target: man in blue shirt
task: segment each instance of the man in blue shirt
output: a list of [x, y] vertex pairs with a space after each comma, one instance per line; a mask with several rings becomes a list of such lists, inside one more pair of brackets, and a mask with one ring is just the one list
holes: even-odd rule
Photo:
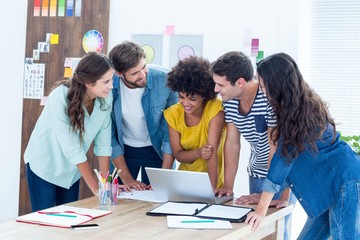
[[[143, 190], [149, 188], [149, 182], [144, 167], [171, 168], [174, 160], [170, 147], [167, 124], [164, 118], [162, 111], [177, 102], [177, 94], [167, 87], [167, 71], [159, 66], [148, 66], [145, 57], [145, 51], [137, 44], [129, 41], [125, 41], [116, 46], [110, 51], [109, 56], [115, 70], [113, 90], [112, 133], [112, 161], [116, 168], [121, 169], [120, 178], [123, 184], [131, 188], [138, 190]], [[136, 180], [140, 170], [141, 168], [141, 181]]]

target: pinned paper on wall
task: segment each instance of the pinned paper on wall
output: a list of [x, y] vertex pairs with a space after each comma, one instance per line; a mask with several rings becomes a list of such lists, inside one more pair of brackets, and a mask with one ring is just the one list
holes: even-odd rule
[[33, 49], [33, 60], [39, 60], [40, 58], [40, 54], [38, 49]]
[[95, 30], [90, 30], [84, 34], [82, 41], [82, 44], [83, 48], [86, 53], [91, 52], [101, 52], [102, 49], [104, 45], [104, 39], [102, 35], [99, 31]]
[[45, 64], [38, 64], [32, 63], [34, 64], [25, 64], [24, 79], [24, 98], [35, 99], [41, 99], [41, 96], [42, 98], [44, 93], [45, 71]]
[[173, 25], [167, 25], [165, 29], [165, 34], [168, 35], [173, 35], [175, 32], [175, 26]]
[[49, 0], [42, 0], [42, 5], [41, 14], [43, 17], [48, 16], [49, 4]]
[[256, 57], [258, 55], [259, 47], [259, 39], [257, 39], [253, 38], [251, 42], [251, 55], [252, 57]]
[[190, 56], [202, 56], [202, 51], [203, 37], [200, 35], [172, 35], [170, 38], [170, 67], [172, 67], [176, 65], [177, 64], [179, 60], [183, 60]]
[[40, 16], [40, 0], [34, 0], [34, 14], [35, 18], [36, 16]]
[[132, 35], [132, 41], [140, 45], [143, 49], [145, 53], [147, 63], [152, 64], [156, 64], [161, 65], [162, 63], [162, 40], [163, 36], [159, 34], [160, 35], [154, 34], [136, 34]]
[[50, 51], [49, 43], [45, 42], [38, 42], [38, 51], [41, 52], [45, 53], [49, 53]]
[[73, 1], [75, 0], [67, 0], [66, 9], [66, 16], [73, 16], [73, 11], [74, 3]]
[[46, 102], [48, 98], [48, 96], [43, 96], [42, 98], [41, 96], [40, 105], [41, 106], [45, 106], [46, 104]]
[[66, 59], [65, 57], [64, 66], [66, 68], [71, 68], [75, 69], [77, 65], [81, 58], [75, 58], [67, 57]]
[[251, 44], [252, 34], [252, 30], [253, 29], [248, 28], [244, 29], [243, 40], [244, 47], [245, 46], [250, 46]]
[[58, 44], [59, 42], [59, 34], [52, 34], [50, 38], [50, 44]]
[[49, 43], [50, 43], [50, 41], [52, 33], [46, 33], [46, 42]]
[[59, 0], [58, 5], [58, 17], [64, 17], [65, 15], [65, 0]]
[[258, 51], [258, 53], [256, 59], [256, 63], [257, 63], [263, 59], [264, 57], [264, 51]]
[[52, 17], [56, 16], [56, 12], [57, 0], [50, 0], [50, 12], [49, 16]]
[[72, 74], [72, 68], [67, 67], [65, 68], [64, 69], [64, 78], [71, 78]]
[[75, 17], [80, 17], [81, 15], [82, 4], [82, 0], [76, 0], [75, 7]]

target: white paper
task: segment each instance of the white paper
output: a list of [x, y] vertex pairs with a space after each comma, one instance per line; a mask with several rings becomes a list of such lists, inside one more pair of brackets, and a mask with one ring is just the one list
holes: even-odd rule
[[219, 218], [234, 219], [239, 219], [244, 216], [252, 210], [249, 208], [245, 208], [237, 207], [222, 205], [211, 205], [211, 206], [207, 208], [200, 212], [197, 216], [208, 217], [213, 217], [215, 216]]
[[167, 216], [167, 224], [168, 228], [175, 228], [196, 229], [232, 229], [232, 226], [229, 221], [227, 221], [208, 219], [201, 218], [186, 216]]
[[207, 206], [207, 204], [203, 203], [186, 203], [172, 202], [168, 202], [150, 211], [150, 213], [172, 214], [190, 215], [194, 215], [195, 214], [200, 210]]
[[166, 202], [166, 200], [158, 199], [156, 197], [153, 191], [151, 190], [145, 190], [139, 191], [135, 190], [131, 190], [131, 192], [119, 192], [118, 197], [118, 199], [128, 199], [144, 201], [150, 202], [154, 202], [159, 203]]

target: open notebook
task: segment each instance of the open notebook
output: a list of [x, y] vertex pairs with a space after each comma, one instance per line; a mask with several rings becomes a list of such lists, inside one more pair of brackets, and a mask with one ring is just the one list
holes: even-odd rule
[[202, 172], [187, 171], [153, 168], [146, 167], [145, 169], [149, 179], [156, 198], [157, 199], [165, 201], [194, 202], [203, 202], [213, 204], [221, 204], [230, 200], [234, 197], [232, 196], [228, 196], [216, 197], [213, 192], [208, 173]]
[[17, 217], [15, 221], [49, 226], [69, 228], [73, 225], [78, 225], [92, 220], [99, 217], [107, 215], [111, 213], [111, 211], [74, 207], [63, 205], [58, 206], [31, 213]]
[[252, 208], [237, 206], [222, 205], [214, 204], [198, 203], [176, 202], [167, 202], [147, 212], [146, 214], [152, 216], [176, 215], [187, 216], [191, 216], [195, 217], [208, 219], [221, 220], [235, 222], [243, 222], [246, 218], [247, 214], [253, 210]]

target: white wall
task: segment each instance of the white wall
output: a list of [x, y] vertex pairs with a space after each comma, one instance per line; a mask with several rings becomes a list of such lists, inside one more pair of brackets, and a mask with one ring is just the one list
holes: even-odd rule
[[1, 195], [0, 216], [0, 221], [14, 217], [18, 215], [19, 178], [20, 162], [21, 140], [22, 108], [22, 86], [24, 63], [26, 31], [27, 0], [18, 0], [16, 4], [12, 1], [3, 1], [0, 16], [0, 26], [4, 36], [0, 38], [1, 54], [1, 70], [2, 92], [0, 95], [0, 101], [2, 105], [2, 115], [0, 123], [0, 131], [1, 135], [0, 140], [0, 165], [2, 168], [0, 176], [0, 191]]
[[[297, 57], [299, 5], [299, 0], [290, 1], [282, 0], [226, 0], [222, 1], [208, 0], [187, 0], [177, 1], [149, 0], [128, 1], [112, 0], [110, 6], [109, 49], [124, 40], [131, 40], [131, 34], [163, 34], [167, 25], [175, 25], [175, 34], [186, 34], [203, 35], [203, 56], [211, 61], [215, 60], [227, 51], [240, 50], [247, 54], [251, 54], [249, 46], [244, 46], [244, 29], [251, 29], [253, 38], [260, 38], [260, 50], [264, 50], [266, 56], [276, 52], [286, 52], [295, 58]], [[236, 197], [248, 193], [248, 177], [246, 171], [250, 148], [246, 141], [242, 138], [242, 148], [239, 168], [234, 189]], [[168, 48], [169, 41], [168, 36], [163, 36], [163, 47]], [[168, 67], [169, 59], [163, 59], [163, 65]], [[163, 53], [163, 57], [169, 57]]]
[[[131, 40], [131, 34], [163, 34], [166, 25], [175, 25], [175, 34], [188, 34], [203, 35], [204, 39], [203, 48], [203, 56], [212, 61], [227, 51], [233, 50], [250, 51], [247, 47], [243, 46], [243, 35], [246, 28], [252, 29], [252, 37], [260, 39], [260, 49], [265, 51], [265, 55], [280, 51], [287, 52], [295, 58], [297, 57], [298, 19], [299, 0], [288, 1], [284, 0], [254, 0], [250, 1], [240, 0], [209, 1], [201, 0], [196, 1], [190, 0], [174, 1], [152, 0], [154, 1], [143, 0], [133, 1], [111, 0], [110, 12], [109, 49], [123, 40]], [[21, 139], [23, 65], [25, 54], [27, 0], [17, 0], [16, 8], [13, 1], [3, 1], [0, 16], [0, 25], [5, 37], [1, 38], [2, 54], [1, 62], [2, 84], [3, 90], [0, 98], [3, 108], [2, 121], [0, 125], [1, 136], [0, 141], [0, 164], [3, 168], [0, 177], [0, 190], [2, 198], [0, 208], [0, 221], [16, 217], [18, 212], [19, 175]], [[247, 193], [247, 177], [246, 170], [249, 148], [246, 142], [242, 141], [243, 146], [235, 190], [236, 196]], [[13, 19], [10, 25], [9, 19]]]

